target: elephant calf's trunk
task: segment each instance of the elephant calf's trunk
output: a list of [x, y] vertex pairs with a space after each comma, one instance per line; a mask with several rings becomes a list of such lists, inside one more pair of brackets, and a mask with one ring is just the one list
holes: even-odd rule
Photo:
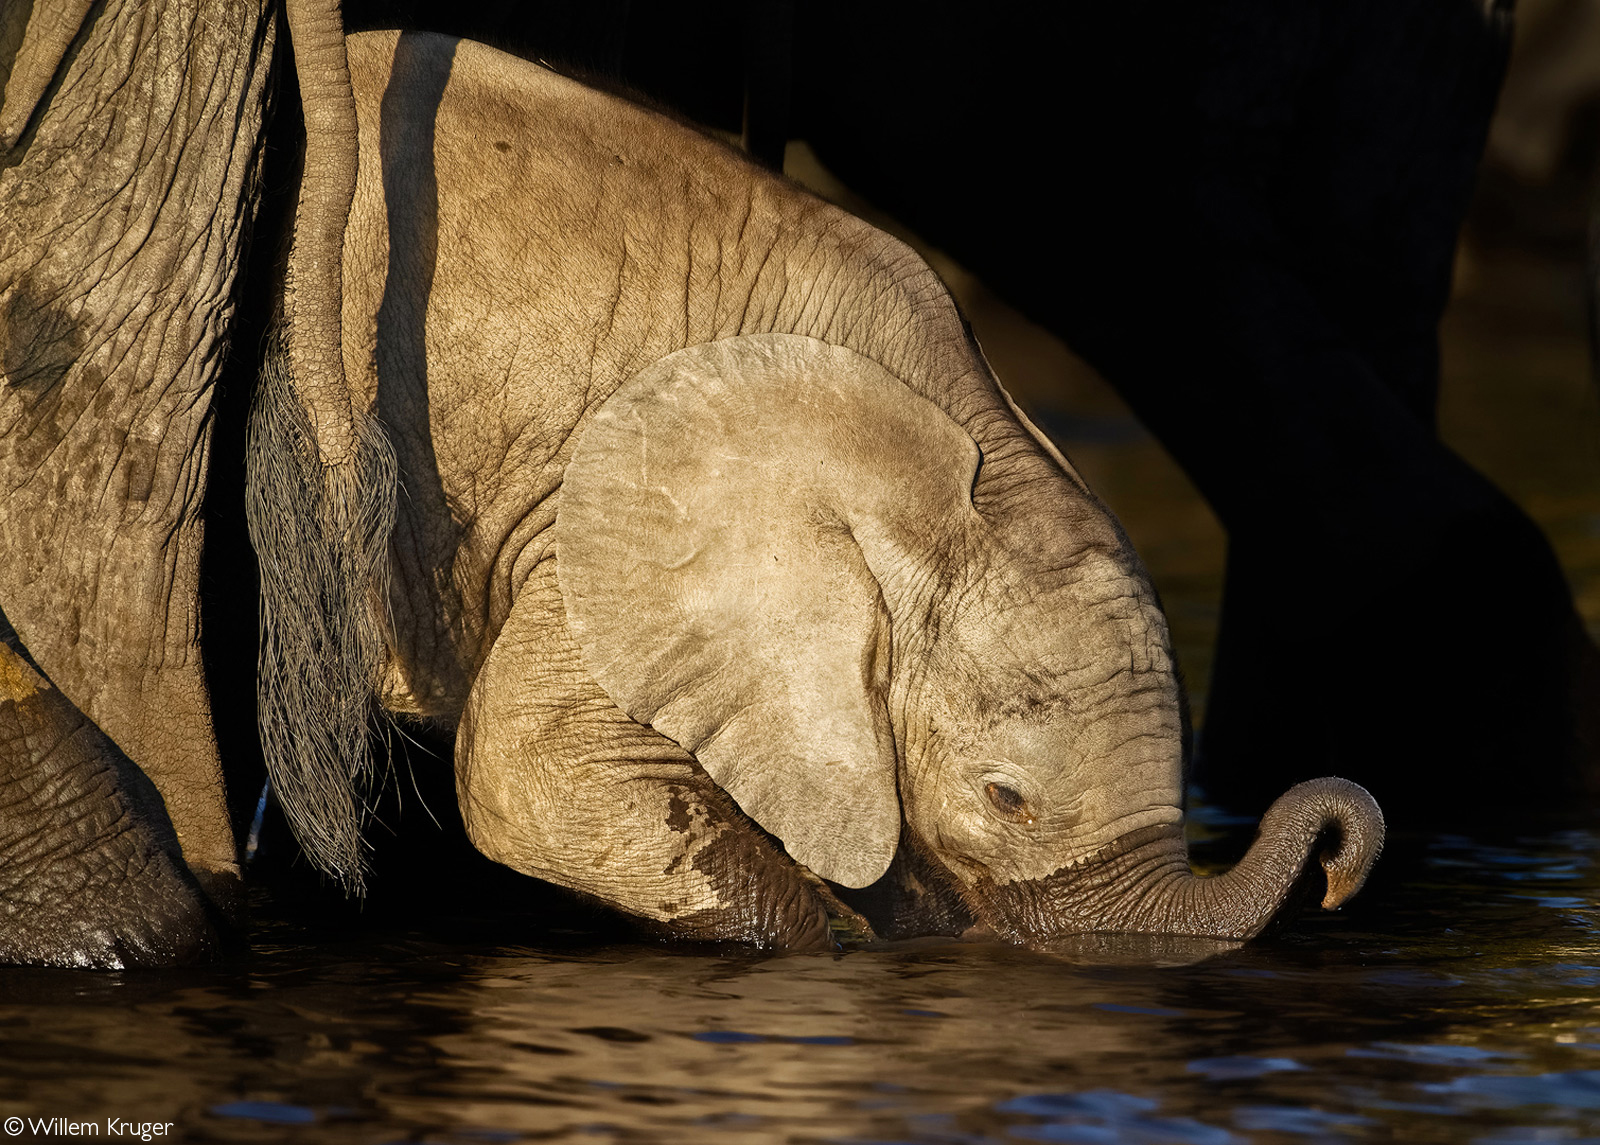
[[1270, 831], [1297, 832], [1312, 840], [1331, 827], [1338, 835], [1319, 857], [1328, 881], [1321, 906], [1326, 910], [1337, 909], [1360, 890], [1383, 848], [1386, 826], [1379, 806], [1365, 789], [1349, 781], [1335, 778], [1324, 778], [1301, 783], [1278, 799], [1263, 818], [1260, 834], [1266, 837]]
[[1341, 778], [1322, 778], [1297, 784], [1272, 804], [1262, 820], [1257, 838], [1243, 859], [1228, 873], [1213, 878], [1184, 880], [1168, 906], [1173, 922], [1187, 933], [1248, 939], [1259, 933], [1281, 909], [1320, 839], [1328, 841], [1318, 858], [1328, 881], [1321, 905], [1327, 909], [1337, 909], [1360, 889], [1384, 845], [1384, 820], [1378, 805], [1364, 788]]
[[1244, 858], [1228, 873], [1205, 879], [1192, 875], [1179, 828], [1167, 826], [1132, 833], [1087, 864], [1062, 870], [1046, 879], [993, 888], [990, 897], [1000, 917], [991, 923], [1002, 935], [1024, 943], [1038, 943], [1071, 933], [1138, 933], [1243, 940], [1257, 936], [1282, 908], [1319, 840], [1328, 841], [1319, 858], [1328, 879], [1323, 908], [1336, 909], [1359, 890], [1383, 846], [1385, 822], [1376, 803], [1364, 789], [1344, 779], [1326, 778], [1302, 782], [1280, 797], [1264, 815], [1257, 838]]

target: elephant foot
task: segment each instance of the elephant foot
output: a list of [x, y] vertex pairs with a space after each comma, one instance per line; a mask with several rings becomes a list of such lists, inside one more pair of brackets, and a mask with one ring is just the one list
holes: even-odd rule
[[158, 793], [140, 771], [56, 689], [11, 649], [0, 645], [0, 963], [109, 968], [184, 964], [213, 955], [222, 945], [205, 896], [184, 863]]
[[826, 951], [868, 945], [878, 940], [870, 921], [844, 902], [825, 881], [775, 851], [755, 832], [729, 831], [702, 852], [699, 861], [719, 889], [719, 903], [664, 922], [645, 922], [645, 929], [659, 937], [674, 941], [743, 943], [782, 952]]

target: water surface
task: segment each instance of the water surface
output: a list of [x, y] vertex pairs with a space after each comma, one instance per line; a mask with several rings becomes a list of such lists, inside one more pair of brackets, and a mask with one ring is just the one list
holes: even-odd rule
[[[1567, 826], [1490, 841], [1442, 835], [1399, 840], [1386, 877], [1342, 913], [1309, 915], [1284, 935], [1177, 966], [1203, 951], [1124, 948], [1055, 956], [990, 945], [933, 942], [843, 955], [784, 956], [593, 943], [571, 936], [519, 945], [480, 920], [435, 919], [428, 927], [329, 933], [279, 916], [267, 901], [254, 952], [214, 969], [155, 973], [0, 969], [0, 1115], [170, 1121], [179, 1140], [436, 1141], [1220, 1142], [1257, 1140], [1600, 1141], [1600, 832]], [[1200, 815], [1202, 862], [1242, 846], [1246, 833]]]

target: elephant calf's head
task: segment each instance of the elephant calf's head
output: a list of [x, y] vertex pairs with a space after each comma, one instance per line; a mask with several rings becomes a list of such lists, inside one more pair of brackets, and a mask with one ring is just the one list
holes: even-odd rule
[[592, 675], [628, 715], [673, 737], [796, 861], [849, 888], [883, 877], [903, 840], [946, 872], [970, 912], [1013, 940], [1035, 942], [1070, 933], [1120, 930], [1244, 939], [1258, 933], [1282, 903], [1322, 833], [1338, 835], [1325, 855], [1331, 908], [1357, 890], [1382, 843], [1382, 819], [1367, 793], [1339, 779], [1296, 787], [1269, 810], [1258, 844], [1229, 876], [1198, 880], [1190, 874], [1181, 836], [1181, 702], [1165, 623], [1145, 575], [1115, 523], [1054, 450], [999, 407], [971, 419], [972, 432], [875, 363], [848, 350], [793, 335], [756, 335], [696, 346], [665, 358], [624, 385], [585, 426], [566, 475], [557, 527], [558, 564], [567, 613]]

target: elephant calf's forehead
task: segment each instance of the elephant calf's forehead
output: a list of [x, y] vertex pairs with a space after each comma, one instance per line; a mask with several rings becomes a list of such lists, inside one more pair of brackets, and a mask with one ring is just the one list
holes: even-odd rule
[[1101, 554], [1047, 570], [1010, 568], [997, 561], [965, 592], [949, 631], [957, 653], [975, 662], [996, 685], [994, 704], [1032, 708], [1053, 703], [1057, 698], [1100, 683], [1119, 672], [1171, 672], [1172, 664], [1167, 626], [1144, 576], [1118, 559]]

